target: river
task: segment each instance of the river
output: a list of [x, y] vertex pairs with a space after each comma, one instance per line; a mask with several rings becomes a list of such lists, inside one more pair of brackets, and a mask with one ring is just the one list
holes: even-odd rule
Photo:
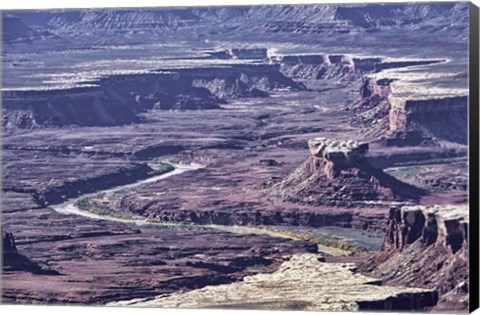
[[[122, 218], [113, 216], [97, 214], [89, 211], [80, 209], [76, 205], [77, 201], [86, 198], [95, 196], [104, 193], [110, 193], [133, 188], [146, 184], [166, 179], [172, 176], [178, 175], [190, 171], [201, 169], [203, 166], [194, 164], [190, 165], [168, 163], [174, 167], [174, 170], [168, 172], [161, 175], [155, 176], [129, 184], [119, 186], [89, 194], [85, 194], [76, 198], [68, 200], [61, 204], [51, 206], [56, 212], [67, 215], [76, 215], [93, 219], [113, 221], [128, 224], [132, 224], [140, 227], [146, 230], [151, 229], [171, 227], [178, 227], [192, 229], [223, 231], [238, 234], [264, 234], [276, 237], [294, 239], [302, 239], [299, 237], [290, 235], [281, 231], [275, 231], [252, 226], [229, 226], [209, 224], [207, 225], [197, 225], [188, 223], [155, 222], [146, 218], [133, 216], [128, 218]], [[319, 251], [335, 256], [340, 255], [346, 255], [350, 252], [338, 248], [317, 244]]]
[[70, 199], [63, 203], [58, 205], [53, 205], [50, 207], [59, 213], [69, 215], [76, 215], [94, 219], [114, 221], [142, 226], [149, 225], [160, 225], [164, 226], [169, 225], [177, 225], [179, 224], [165, 223], [153, 223], [142, 218], [133, 218], [124, 219], [111, 216], [96, 214], [89, 211], [80, 209], [75, 205], [77, 201], [103, 193], [110, 193], [127, 189], [135, 188], [144, 184], [151, 183], [165, 179], [175, 175], [179, 175], [188, 171], [196, 170], [202, 168], [203, 166], [194, 164], [190, 165], [168, 163], [174, 167], [174, 170], [168, 172], [160, 175], [155, 176], [129, 184], [114, 187], [106, 190], [98, 191], [97, 192], [83, 195], [74, 199]]

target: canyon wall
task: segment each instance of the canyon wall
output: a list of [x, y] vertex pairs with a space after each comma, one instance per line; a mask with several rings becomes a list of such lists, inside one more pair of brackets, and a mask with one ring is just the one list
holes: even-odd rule
[[135, 114], [135, 107], [130, 104], [125, 100], [120, 100], [109, 97], [105, 90], [100, 87], [81, 87], [83, 88], [47, 90], [13, 91], [2, 91], [3, 104], [2, 117], [2, 124], [4, 128], [28, 128], [54, 125], [59, 126], [72, 124], [84, 126], [107, 126], [135, 122], [140, 121]]
[[150, 109], [177, 110], [219, 109], [221, 104], [225, 103], [225, 99], [243, 97], [267, 97], [269, 91], [276, 89], [288, 89], [299, 90], [304, 89], [303, 85], [296, 83], [279, 72], [279, 65], [257, 65], [242, 64], [226, 66], [176, 69], [164, 69], [149, 73], [126, 75], [114, 75], [105, 77], [81, 87], [46, 90], [2, 90], [3, 106], [2, 125], [6, 128], [29, 128], [43, 126], [60, 126], [69, 125], [92, 126], [111, 126], [139, 122], [138, 113]]
[[386, 235], [384, 240], [382, 251], [375, 257], [360, 266], [359, 270], [369, 275], [377, 277], [390, 284], [437, 289], [440, 296], [438, 310], [447, 309], [451, 310], [468, 308], [468, 232], [469, 228], [468, 205], [434, 205], [432, 206], [414, 206], [394, 207], [390, 209]]
[[[358, 57], [346, 54], [299, 54], [297, 55], [275, 55], [270, 57], [271, 62], [280, 64], [282, 73], [290, 77], [294, 78], [315, 80], [322, 79], [334, 79], [347, 81], [351, 81], [359, 78], [363, 75], [369, 73], [376, 73], [386, 69], [401, 68], [412, 66], [434, 64], [442, 60], [422, 60], [400, 61], [389, 61], [379, 57]], [[378, 85], [386, 85], [380, 81]]]
[[281, 55], [272, 57], [271, 62], [281, 63], [281, 71], [286, 75], [293, 78], [314, 80], [325, 79], [336, 79], [348, 81], [353, 80], [360, 74], [374, 71], [377, 64], [381, 62], [381, 58], [359, 58], [348, 55], [311, 54], [300, 54], [298, 55]]
[[468, 96], [455, 96], [439, 98], [435, 97], [423, 99], [410, 99], [398, 97], [391, 95], [388, 98], [391, 105], [389, 116], [389, 124], [391, 133], [408, 133], [422, 131], [422, 136], [438, 138], [457, 143], [467, 144], [467, 134], [468, 112]]
[[[466, 127], [468, 120], [468, 96], [462, 96], [436, 94], [428, 95], [416, 91], [415, 83], [404, 82], [393, 79], [396, 75], [392, 75], [393, 78], [385, 78], [379, 79], [367, 76], [363, 80], [360, 93], [361, 100], [356, 108], [362, 110], [360, 114], [365, 123], [370, 123], [370, 129], [367, 133], [371, 134], [382, 135], [384, 144], [395, 146], [423, 145], [440, 141], [448, 141], [463, 144], [467, 144], [467, 131]], [[374, 114], [375, 119], [364, 119]], [[383, 106], [388, 106], [388, 111], [383, 110]], [[432, 90], [436, 89], [432, 85]]]

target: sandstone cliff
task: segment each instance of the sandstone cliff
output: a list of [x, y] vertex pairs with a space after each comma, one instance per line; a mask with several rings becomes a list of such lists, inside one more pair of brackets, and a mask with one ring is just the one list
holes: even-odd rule
[[468, 207], [461, 205], [445, 205], [443, 206], [414, 206], [394, 207], [390, 209], [387, 232], [381, 253], [359, 267], [360, 271], [372, 276], [377, 277], [390, 284], [437, 289], [440, 297], [436, 310], [449, 309], [464, 310], [468, 308]]
[[[376, 73], [386, 69], [397, 68], [401, 68], [420, 65], [426, 65], [439, 62], [438, 60], [421, 60], [399, 61], [391, 61], [385, 60], [379, 57], [361, 57], [344, 54], [293, 54], [291, 55], [283, 55], [273, 56], [270, 58], [272, 62], [280, 64], [282, 73], [293, 78], [313, 80], [326, 79], [334, 79], [346, 81], [352, 81], [368, 73]], [[371, 85], [372, 89], [376, 86], [386, 86], [385, 79], [380, 79], [376, 83]], [[372, 91], [375, 93], [379, 91]]]
[[[382, 141], [387, 145], [400, 146], [422, 145], [429, 144], [438, 145], [438, 141], [447, 141], [462, 144], [467, 144], [467, 131], [466, 127], [468, 120], [468, 102], [465, 89], [461, 88], [446, 88], [443, 81], [435, 82], [429, 76], [428, 67], [424, 67], [424, 73], [419, 73], [415, 67], [408, 71], [402, 72], [396, 69], [386, 73], [370, 74], [364, 78], [360, 91], [360, 101], [353, 108], [359, 111], [357, 121], [361, 121], [367, 129], [366, 133]], [[458, 86], [467, 80], [453, 75], [447, 80], [458, 81]], [[404, 62], [409, 66], [409, 62]]]
[[389, 114], [389, 127], [391, 134], [401, 134], [416, 133], [418, 137], [429, 137], [443, 139], [449, 141], [467, 144], [467, 130], [466, 126], [468, 121], [467, 96], [456, 96], [436, 97], [421, 99], [407, 99], [393, 95], [388, 97], [391, 108]]

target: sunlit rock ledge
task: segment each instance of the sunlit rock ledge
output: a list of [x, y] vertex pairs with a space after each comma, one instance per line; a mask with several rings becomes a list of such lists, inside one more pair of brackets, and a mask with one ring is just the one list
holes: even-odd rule
[[265, 274], [259, 274], [245, 277], [242, 281], [226, 285], [209, 286], [199, 289], [186, 292], [175, 293], [168, 296], [161, 296], [147, 300], [138, 300], [115, 302], [107, 305], [114, 306], [131, 306], [181, 308], [228, 308], [251, 309], [273, 309], [325, 311], [350, 311], [370, 309], [395, 310], [418, 310], [436, 304], [437, 295], [435, 290], [389, 286], [382, 286], [377, 279], [354, 273], [355, 268], [354, 264], [344, 263], [329, 263], [319, 262], [314, 254], [293, 255], [290, 260], [283, 263], [275, 273]]
[[390, 90], [388, 94], [390, 100], [394, 102], [399, 102], [429, 100], [443, 99], [451, 97], [468, 96], [469, 91], [468, 86], [468, 78], [466, 72], [459, 71], [452, 64], [452, 60], [445, 60], [430, 64], [422, 64], [399, 68], [386, 69], [376, 73], [369, 74], [368, 76], [372, 81], [383, 82], [389, 80], [389, 86]]

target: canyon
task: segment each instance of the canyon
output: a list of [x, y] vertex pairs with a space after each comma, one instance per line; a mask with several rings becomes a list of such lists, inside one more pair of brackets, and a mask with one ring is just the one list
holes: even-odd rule
[[[248, 6], [223, 8], [15, 11], [2, 13], [5, 56], [2, 61], [2, 227], [3, 245], [2, 302], [13, 303], [122, 305], [184, 307], [327, 310], [468, 310], [468, 90], [467, 61], [468, 5], [461, 3], [437, 4]], [[426, 44], [423, 51], [414, 48], [419, 39]]]

